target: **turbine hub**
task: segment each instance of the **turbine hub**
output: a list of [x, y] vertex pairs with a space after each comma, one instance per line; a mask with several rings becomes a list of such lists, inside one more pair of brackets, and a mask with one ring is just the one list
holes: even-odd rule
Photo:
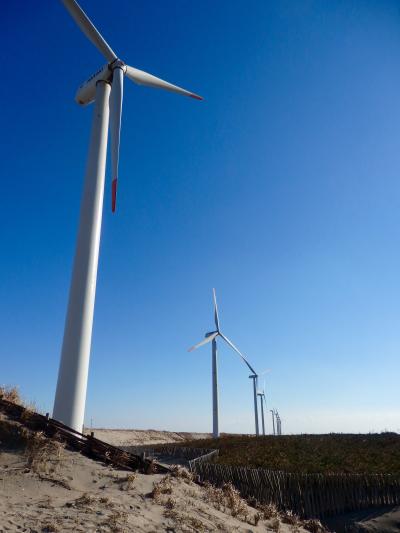
[[125, 63], [121, 60], [118, 58], [108, 65], [113, 72], [116, 68], [121, 68], [125, 74], [126, 70], [126, 66]]

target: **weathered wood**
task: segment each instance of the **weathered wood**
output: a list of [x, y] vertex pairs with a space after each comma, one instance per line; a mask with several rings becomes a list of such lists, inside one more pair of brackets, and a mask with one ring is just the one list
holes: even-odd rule
[[0, 410], [6, 414], [8, 418], [17, 421], [29, 429], [36, 432], [41, 432], [48, 437], [56, 439], [64, 443], [69, 447], [93, 459], [99, 460], [120, 468], [131, 470], [136, 470], [140, 469], [144, 472], [154, 471], [161, 472], [168, 472], [170, 469], [148, 460], [144, 460], [139, 456], [128, 452], [97, 439], [92, 436], [88, 436], [78, 432], [56, 420], [32, 411], [20, 405], [8, 401], [0, 397]]
[[242, 496], [255, 498], [262, 503], [273, 503], [280, 509], [290, 509], [303, 517], [321, 517], [362, 508], [386, 504], [400, 505], [400, 476], [373, 474], [369, 475], [343, 474], [294, 474], [263, 469], [255, 469], [202, 462], [191, 462], [191, 470], [197, 474], [202, 481], [209, 481], [215, 485], [220, 486], [229, 481], [241, 492]]

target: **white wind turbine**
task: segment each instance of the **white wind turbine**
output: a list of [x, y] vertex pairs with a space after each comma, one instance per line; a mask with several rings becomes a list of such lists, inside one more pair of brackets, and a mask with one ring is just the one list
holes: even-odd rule
[[267, 408], [265, 393], [265, 379], [264, 382], [264, 386], [262, 391], [258, 391], [258, 393], [257, 394], [260, 400], [260, 406], [262, 425], [262, 433], [264, 437], [265, 435], [265, 424], [264, 405], [266, 410]]
[[53, 417], [78, 431], [82, 430], [84, 415], [96, 285], [103, 202], [108, 128], [110, 119], [112, 181], [112, 211], [115, 211], [116, 205], [121, 119], [124, 75], [137, 84], [166, 90], [201, 100], [201, 97], [138, 69], [128, 66], [120, 60], [101, 35], [75, 0], [62, 0], [63, 4], [82, 31], [106, 59], [107, 63], [78, 88], [75, 100], [82, 105], [95, 102], [92, 131], [80, 215], [80, 219], [64, 334], [61, 358], [53, 413]]
[[281, 435], [282, 434], [281, 429], [281, 419], [279, 414], [277, 410], [275, 412], [276, 417], [277, 435]]
[[275, 428], [275, 411], [276, 410], [272, 409], [270, 411], [272, 415], [273, 434], [274, 436], [276, 435]]
[[[213, 411], [213, 438], [218, 438], [219, 434], [219, 415], [218, 392], [217, 346], [216, 340], [219, 335], [234, 351], [238, 353], [241, 358], [253, 374], [256, 373], [247, 360], [237, 348], [220, 330], [219, 320], [215, 289], [213, 289], [214, 313], [214, 318], [216, 330], [205, 334], [205, 339], [199, 343], [190, 348], [188, 351], [192, 351], [203, 345], [212, 342], [212, 389]], [[256, 400], [256, 407], [257, 405], [257, 398]]]
[[258, 378], [268, 372], [269, 372], [269, 368], [260, 374], [258, 374], [252, 369], [251, 368], [252, 374], [248, 377], [253, 380], [253, 388], [254, 406], [255, 426], [255, 430], [256, 436], [259, 436], [259, 431], [258, 410], [257, 400], [258, 392]]

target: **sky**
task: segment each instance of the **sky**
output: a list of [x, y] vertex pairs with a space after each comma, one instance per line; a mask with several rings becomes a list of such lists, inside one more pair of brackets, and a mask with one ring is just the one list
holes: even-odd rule
[[[259, 373], [267, 369], [265, 388], [268, 407], [280, 411], [283, 433], [400, 431], [398, 380], [400, 372], [400, 7], [396, 0], [213, 1], [154, 0], [81, 0], [81, 4], [115, 52], [127, 63], [205, 96], [203, 102], [125, 82], [117, 213], [111, 214], [111, 178], [108, 163], [85, 423], [97, 427], [211, 431], [211, 346], [190, 353], [186, 350], [213, 328], [212, 287], [216, 287], [222, 331], [239, 347]], [[93, 106], [81, 108], [73, 101], [77, 87], [106, 62], [76, 26], [60, 2], [47, 1], [4, 4], [0, 24], [3, 59], [3, 81], [0, 87], [3, 127], [0, 134], [2, 205], [0, 212], [0, 385], [18, 385], [23, 396], [45, 412], [52, 412], [72, 266]], [[245, 366], [234, 352], [219, 342], [220, 431], [253, 433], [252, 385]]]

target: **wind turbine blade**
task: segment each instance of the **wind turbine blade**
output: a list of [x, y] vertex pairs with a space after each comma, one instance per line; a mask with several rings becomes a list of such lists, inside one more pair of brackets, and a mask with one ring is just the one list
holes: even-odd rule
[[109, 63], [118, 58], [116, 55], [95, 27], [86, 14], [75, 0], [62, 0], [63, 4], [82, 31], [86, 36], [106, 58]]
[[217, 302], [216, 297], [216, 293], [215, 288], [213, 288], [213, 292], [214, 308], [214, 318], [217, 331], [219, 331], [220, 327], [219, 326], [219, 320]]
[[152, 75], [146, 72], [140, 70], [133, 67], [127, 66], [126, 69], [126, 74], [128, 78], [137, 84], [155, 88], [159, 88], [194, 98], [198, 100], [202, 100], [204, 99], [200, 96], [163, 80]]
[[190, 352], [198, 348], [199, 347], [208, 343], [215, 339], [218, 335], [218, 332], [214, 332], [199, 343], [191, 347], [188, 351]]
[[121, 115], [122, 115], [123, 87], [123, 69], [116, 67], [113, 72], [113, 77], [110, 101], [110, 124], [111, 146], [112, 183], [112, 212], [115, 212], [116, 206], [116, 201], [118, 178], [119, 152], [120, 146]]
[[[268, 369], [266, 369], [262, 372], [257, 375], [260, 377], [272, 371], [271, 370], [269, 367]], [[265, 383], [265, 380], [264, 381]]]
[[225, 341], [228, 345], [230, 345], [233, 350], [236, 351], [254, 375], [257, 375], [255, 371], [247, 360], [234, 344], [226, 337], [221, 333], [220, 334], [220, 335]]

